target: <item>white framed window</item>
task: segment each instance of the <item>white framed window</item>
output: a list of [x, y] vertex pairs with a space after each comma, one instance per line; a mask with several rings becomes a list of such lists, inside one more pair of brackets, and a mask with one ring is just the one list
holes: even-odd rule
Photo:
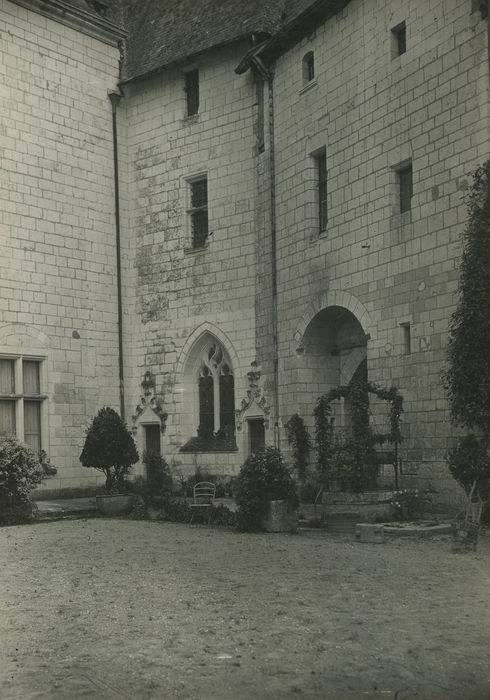
[[45, 391], [46, 382], [45, 373], [45, 357], [14, 355], [0, 355], [0, 436], [12, 435], [28, 445], [37, 453], [42, 449], [46, 449], [46, 423], [47, 397]]

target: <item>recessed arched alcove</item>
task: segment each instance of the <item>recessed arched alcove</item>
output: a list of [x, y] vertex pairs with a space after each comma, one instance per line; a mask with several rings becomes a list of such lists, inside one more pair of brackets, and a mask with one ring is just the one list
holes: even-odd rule
[[[348, 385], [361, 365], [365, 365], [367, 353], [367, 338], [364, 330], [354, 314], [346, 308], [339, 306], [330, 306], [319, 311], [311, 320], [305, 330], [301, 348], [302, 352], [298, 356], [298, 386], [297, 403], [300, 415], [311, 416], [316, 400], [331, 389], [340, 385]], [[336, 423], [342, 427], [347, 427], [349, 420], [342, 403], [335, 410]]]

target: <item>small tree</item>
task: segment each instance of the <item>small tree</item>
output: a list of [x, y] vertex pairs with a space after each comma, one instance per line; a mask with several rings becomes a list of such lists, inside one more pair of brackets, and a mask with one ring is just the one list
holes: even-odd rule
[[448, 347], [448, 365], [445, 374], [445, 380], [451, 416], [454, 423], [478, 433], [478, 438], [469, 434], [459, 446], [448, 455], [448, 462], [452, 474], [465, 489], [466, 493], [481, 498], [488, 494], [490, 479], [489, 461], [486, 457], [490, 439], [490, 319], [490, 160], [476, 170], [467, 200], [468, 222], [463, 237], [463, 248], [458, 292], [459, 296], [457, 307], [450, 320]]
[[14, 437], [2, 437], [0, 441], [0, 524], [10, 524], [32, 519], [34, 512], [34, 507], [29, 497], [30, 493], [44, 478], [44, 469], [38, 458], [31, 449], [17, 441]]
[[102, 471], [106, 477], [106, 489], [109, 493], [116, 487], [120, 487], [129, 473], [132, 466], [139, 458], [133, 438], [126, 426], [116, 411], [108, 407], [103, 407], [94, 418], [87, 431], [85, 443], [80, 458], [81, 465]]
[[490, 273], [490, 161], [476, 170], [467, 201], [469, 219], [463, 238], [463, 248], [459, 287], [459, 300], [450, 322], [448, 348], [448, 366], [445, 377], [451, 415], [454, 422], [471, 430], [476, 429], [483, 434], [487, 440], [490, 435]]

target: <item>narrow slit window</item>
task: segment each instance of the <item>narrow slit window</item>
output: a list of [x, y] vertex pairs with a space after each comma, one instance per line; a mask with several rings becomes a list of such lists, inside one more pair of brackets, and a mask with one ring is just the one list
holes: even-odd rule
[[404, 21], [392, 29], [393, 44], [394, 50], [393, 52], [395, 56], [400, 56], [406, 53], [407, 48], [406, 39], [406, 25]]
[[318, 203], [319, 225], [320, 232], [326, 231], [328, 218], [328, 208], [327, 199], [328, 195], [327, 178], [327, 160], [326, 151], [316, 156], [318, 192]]
[[403, 354], [407, 355], [411, 354], [412, 349], [411, 344], [411, 328], [410, 323], [404, 323], [400, 325], [402, 333], [402, 338]]
[[203, 178], [190, 182], [190, 191], [191, 207], [189, 211], [191, 222], [192, 248], [201, 248], [205, 246], [208, 236], [208, 201], [207, 178]]
[[198, 114], [200, 97], [199, 92], [199, 71], [195, 69], [185, 73], [185, 81], [186, 103], [187, 111], [186, 109], [187, 116], [190, 116]]
[[400, 214], [409, 211], [411, 207], [413, 192], [413, 173], [412, 164], [409, 164], [398, 169], [397, 173], [398, 175], [399, 201]]
[[313, 80], [315, 76], [314, 57], [314, 53], [310, 50], [303, 58], [303, 84], [307, 84]]

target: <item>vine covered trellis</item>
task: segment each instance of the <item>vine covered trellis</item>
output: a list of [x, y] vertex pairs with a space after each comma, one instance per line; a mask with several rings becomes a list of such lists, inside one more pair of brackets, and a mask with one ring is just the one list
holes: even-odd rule
[[[339, 386], [318, 399], [314, 412], [317, 455], [317, 467], [325, 487], [330, 487], [338, 481], [343, 489], [357, 492], [375, 487], [380, 461], [375, 445], [391, 444], [392, 451], [383, 462], [393, 464], [395, 479], [395, 488], [398, 488], [398, 460], [399, 446], [402, 440], [401, 429], [401, 418], [403, 410], [403, 398], [396, 387], [382, 388], [368, 381], [363, 376], [355, 377], [349, 386]], [[370, 422], [369, 397], [370, 393], [389, 404], [389, 431], [385, 433], [374, 432]], [[332, 413], [332, 403], [343, 398], [348, 399], [351, 405], [351, 425], [349, 433], [344, 435], [336, 433]]]

